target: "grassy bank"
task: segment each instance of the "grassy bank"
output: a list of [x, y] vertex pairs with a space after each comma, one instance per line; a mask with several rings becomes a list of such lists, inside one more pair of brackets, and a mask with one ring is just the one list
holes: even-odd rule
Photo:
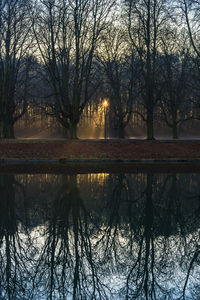
[[89, 161], [96, 162], [94, 161], [115, 162], [119, 161], [130, 162], [134, 162], [141, 161], [145, 162], [152, 161], [184, 161], [188, 160], [197, 162], [200, 161], [200, 141], [196, 140], [184, 141], [160, 141], [124, 140], [0, 140], [0, 159], [3, 163], [4, 160], [18, 160], [22, 161], [33, 160], [51, 160], [62, 162], [64, 163], [70, 161]]

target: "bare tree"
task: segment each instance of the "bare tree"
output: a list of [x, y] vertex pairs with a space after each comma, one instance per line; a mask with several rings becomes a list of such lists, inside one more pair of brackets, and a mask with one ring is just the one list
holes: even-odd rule
[[161, 44], [162, 54], [160, 58], [160, 75], [162, 83], [162, 95], [159, 103], [161, 106], [164, 119], [168, 127], [172, 129], [173, 138], [178, 140], [178, 132], [180, 127], [182, 123], [189, 119], [191, 119], [195, 116], [191, 116], [190, 110], [191, 108], [191, 98], [192, 92], [190, 87], [191, 75], [191, 64], [192, 60], [190, 54], [190, 46], [188, 45], [187, 38], [184, 32], [182, 34], [178, 33], [176, 29], [172, 28], [170, 31], [168, 27], [163, 35]]
[[27, 55], [30, 54], [30, 50], [31, 38], [29, 34], [31, 25], [28, 19], [28, 12], [27, 8], [28, 4], [28, 0], [19, 1], [19, 0], [12, 1], [8, 0], [4, 0], [0, 2], [0, 138], [14, 138], [14, 123], [26, 112], [27, 104], [28, 78], [29, 80], [30, 60]]
[[[195, 94], [193, 98], [194, 103], [197, 109], [199, 110], [200, 106], [200, 100], [199, 102], [200, 94], [199, 89], [200, 79], [199, 81], [200, 76], [199, 72], [200, 68], [199, 69], [200, 61], [200, 24], [199, 20], [200, 14], [200, 1], [198, 0], [182, 0], [177, 3], [179, 4], [183, 14], [185, 18], [186, 24], [188, 30], [188, 34], [195, 58], [195, 68], [193, 68], [197, 71], [193, 73], [193, 86], [192, 86], [195, 91]], [[199, 120], [199, 115], [198, 118]]]
[[179, 3], [184, 14], [190, 40], [195, 53], [198, 57], [200, 60], [200, 47], [199, 49], [200, 44], [199, 40], [200, 36], [199, 26], [200, 8], [200, 1], [198, 0], [180, 0]]
[[133, 0], [125, 0], [126, 18], [126, 25], [128, 29], [130, 41], [137, 54], [140, 61], [141, 69], [141, 84], [140, 97], [146, 114], [141, 116], [146, 123], [147, 127], [147, 139], [154, 139], [154, 118], [155, 108], [159, 98], [160, 94], [157, 84], [156, 74], [158, 73], [157, 58], [159, 54], [159, 44], [163, 26], [169, 21], [169, 11], [170, 5], [167, 6], [167, 0], [150, 0], [146, 1], [142, 0], [137, 1]]
[[95, 50], [101, 33], [107, 28], [106, 20], [115, 1], [99, 0], [91, 1], [87, 0], [65, 1], [58, 0], [54, 1], [49, 0], [45, 1], [36, 2], [35, 20], [34, 31], [38, 46], [41, 58], [45, 65], [47, 77], [51, 90], [51, 101], [47, 104], [51, 108], [51, 112], [57, 119], [66, 131], [66, 137], [77, 138], [77, 126], [84, 108], [96, 89], [94, 77], [98, 70], [93, 62]]
[[26, 296], [24, 292], [28, 283], [30, 280], [30, 269], [31, 261], [29, 260], [27, 248], [30, 246], [30, 236], [25, 223], [26, 213], [24, 202], [25, 202], [24, 195], [23, 186], [16, 181], [14, 175], [4, 175], [0, 174], [0, 190], [1, 194], [0, 205], [0, 264], [1, 271], [0, 278], [0, 298], [10, 300], [19, 298], [28, 299], [32, 291], [28, 291]]
[[84, 299], [106, 299], [106, 288], [103, 283], [103, 277], [100, 271], [101, 264], [99, 262], [98, 244], [94, 240], [98, 233], [95, 222], [92, 217], [93, 214], [88, 209], [87, 205], [81, 197], [77, 182], [77, 177], [74, 173], [73, 175], [62, 176], [62, 183], [52, 207], [51, 213], [51, 217], [46, 228], [45, 240], [44, 247], [38, 251], [41, 253], [38, 260], [37, 259], [35, 282], [38, 289], [44, 289], [44, 294], [48, 295], [48, 299], [54, 299], [58, 294], [61, 298]]
[[110, 100], [111, 108], [110, 106], [111, 122], [113, 127], [115, 131], [115, 135], [120, 138], [124, 138], [125, 133], [125, 129], [129, 123], [132, 115], [132, 108], [133, 104], [136, 94], [136, 79], [137, 67], [135, 56], [132, 50], [129, 46], [128, 39], [126, 31], [116, 26], [112, 26], [107, 32], [106, 35], [102, 37], [102, 43], [99, 52], [99, 58], [104, 68], [106, 79], [108, 94]]

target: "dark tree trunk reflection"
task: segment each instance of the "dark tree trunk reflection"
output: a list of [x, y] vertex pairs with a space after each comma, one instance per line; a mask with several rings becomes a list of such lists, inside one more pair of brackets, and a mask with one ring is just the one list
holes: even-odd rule
[[97, 269], [98, 263], [94, 261], [94, 255], [97, 255], [95, 248], [95, 244], [92, 242], [93, 232], [96, 226], [92, 220], [84, 202], [81, 197], [79, 189], [77, 185], [77, 175], [65, 176], [64, 174], [62, 180], [62, 185], [58, 192], [55, 200], [51, 218], [49, 221], [45, 237], [46, 238], [44, 247], [38, 263], [39, 274], [43, 273], [43, 276], [46, 281], [46, 294], [48, 294], [48, 299], [55, 299], [57, 290], [59, 296], [65, 298], [71, 295], [73, 299], [101, 299], [105, 293], [99, 277]]
[[[27, 255], [26, 254], [26, 248], [29, 244], [29, 234], [24, 223], [25, 212], [24, 209], [24, 201], [20, 202], [15, 195], [20, 194], [23, 199], [23, 194], [22, 192], [23, 188], [15, 179], [14, 175], [0, 175], [0, 228], [0, 266], [1, 270], [0, 285], [0, 298], [12, 300], [15, 299], [23, 298], [25, 293], [25, 288], [27, 284], [28, 276], [28, 264], [26, 264]], [[21, 237], [25, 233], [26, 238]]]
[[150, 300], [178, 298], [182, 300], [190, 298], [197, 300], [199, 296], [199, 281], [200, 245], [199, 232], [200, 194], [198, 174], [144, 174], [99, 174], [27, 175], [0, 175], [0, 190], [1, 194], [0, 205], [0, 269], [0, 299], [22, 299], [26, 300], [33, 299], [96, 299], [146, 299]]

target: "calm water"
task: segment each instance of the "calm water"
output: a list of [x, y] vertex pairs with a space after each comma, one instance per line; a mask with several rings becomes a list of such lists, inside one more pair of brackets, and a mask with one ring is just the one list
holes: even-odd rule
[[22, 300], [39, 299], [73, 299], [77, 300], [104, 299], [200, 299], [200, 174], [144, 174], [94, 174], [54, 175], [50, 174], [34, 175], [0, 175], [0, 299]]

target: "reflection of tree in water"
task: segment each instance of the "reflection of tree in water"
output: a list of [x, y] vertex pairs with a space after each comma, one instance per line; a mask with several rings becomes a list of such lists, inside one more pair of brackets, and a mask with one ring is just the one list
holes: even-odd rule
[[24, 203], [20, 203], [19, 199], [16, 199], [17, 191], [23, 201], [22, 188], [15, 180], [14, 175], [0, 175], [0, 228], [0, 267], [1, 271], [0, 278], [0, 299], [28, 299], [28, 297], [25, 298], [25, 291], [28, 281], [28, 269], [26, 252], [28, 245], [27, 241], [28, 239], [28, 233], [24, 225], [25, 220], [24, 219]]
[[[163, 297], [185, 297], [185, 295], [194, 291], [195, 287], [191, 288], [192, 279], [190, 276], [190, 287], [188, 283], [191, 271], [195, 264], [199, 266], [198, 259], [199, 252], [198, 248], [199, 240], [197, 229], [199, 225], [199, 200], [199, 190], [195, 193], [190, 193], [187, 189], [190, 176], [181, 175], [180, 177], [175, 175], [156, 175], [148, 174], [143, 176], [143, 180], [134, 184], [134, 175], [128, 176], [121, 175], [115, 178], [116, 186], [113, 190], [113, 195], [107, 205], [111, 218], [108, 217], [108, 227], [104, 232], [104, 237], [105, 261], [107, 257], [115, 261], [115, 267], [127, 283], [121, 290], [121, 296], [127, 299], [163, 299]], [[193, 200], [194, 209], [183, 208], [188, 199]], [[127, 210], [126, 215], [122, 210], [126, 203]], [[179, 268], [179, 275], [176, 274], [176, 268]], [[198, 272], [194, 274], [197, 276]]]
[[[160, 246], [160, 240], [156, 240], [157, 230], [155, 223], [154, 190], [156, 185], [156, 181], [153, 174], [148, 174], [146, 177], [146, 185], [144, 186], [144, 190], [141, 195], [142, 196], [135, 200], [142, 202], [142, 210], [140, 213], [139, 223], [132, 226], [133, 230], [132, 235], [136, 237], [137, 240], [136, 244], [133, 238], [129, 254], [131, 257], [131, 261], [129, 257], [130, 267], [128, 273], [126, 277], [126, 298], [132, 297], [133, 299], [145, 297], [143, 298], [147, 299], [157, 299], [160, 294], [160, 290], [164, 291], [165, 289], [160, 285], [159, 280], [159, 276], [162, 276], [162, 267], [163, 265], [167, 266], [167, 261], [165, 257], [164, 248], [162, 251], [161, 258], [156, 252]], [[135, 221], [134, 220], [130, 220], [131, 223]], [[134, 230], [136, 227], [136, 231]]]
[[[112, 174], [107, 176], [104, 186], [97, 190], [91, 189], [90, 201], [88, 201], [88, 192], [84, 194], [84, 186], [91, 185], [85, 175], [85, 183], [81, 183], [82, 189], [80, 194], [80, 175], [63, 175], [56, 179], [52, 175], [53, 189], [50, 184], [46, 185], [50, 195], [49, 202], [44, 210], [44, 203], [39, 207], [42, 196], [38, 198], [37, 209], [43, 211], [42, 221], [35, 223], [35, 230], [33, 226], [34, 222], [26, 222], [26, 199], [23, 195], [28, 195], [28, 187], [23, 191], [22, 187], [17, 183], [12, 175], [5, 175], [0, 177], [0, 188], [1, 192], [0, 207], [0, 234], [1, 246], [0, 250], [1, 260], [1, 288], [0, 299], [78, 299], [156, 299], [172, 299], [176, 298], [185, 299], [198, 299], [199, 295], [199, 235], [198, 230], [200, 223], [199, 219], [200, 209], [198, 177], [194, 175], [156, 174]], [[28, 211], [33, 210], [35, 198], [29, 204]], [[32, 231], [29, 235], [25, 225], [30, 226]], [[93, 197], [96, 206], [92, 202]], [[57, 189], [55, 193], [56, 181]], [[35, 191], [35, 195], [40, 194]], [[30, 214], [30, 218], [35, 215]]]
[[43, 288], [45, 287], [44, 294], [49, 299], [56, 299], [60, 297], [64, 299], [70, 295], [75, 299], [100, 299], [105, 296], [104, 288], [99, 278], [97, 268], [99, 259], [92, 241], [94, 237], [94, 230], [95, 226], [83, 200], [81, 199], [79, 190], [77, 184], [76, 175], [66, 176], [63, 175], [63, 184], [58, 192], [57, 197], [52, 208], [52, 215], [47, 227], [45, 244], [38, 262], [37, 270], [37, 275], [38, 285], [42, 284]]
[[[140, 183], [144, 185], [143, 189], [140, 188], [140, 194], [133, 190], [138, 185], [133, 185], [132, 179], [125, 175], [121, 175], [116, 178], [116, 185], [113, 189], [113, 194], [107, 208], [110, 212], [110, 217], [105, 231], [104, 240], [106, 257], [111, 257], [113, 252], [115, 253], [114, 257], [119, 273], [123, 273], [126, 284], [126, 288], [122, 288], [122, 296], [126, 294], [126, 298], [129, 299], [138, 298], [144, 294], [147, 298], [154, 293], [155, 284], [154, 275], [154, 259], [152, 255], [154, 252], [154, 238], [153, 217], [154, 215], [152, 194], [153, 184], [153, 175], [147, 175], [144, 181]], [[108, 255], [108, 249], [110, 246], [110, 255]], [[138, 208], [140, 209], [140, 213], [138, 214]], [[126, 214], [124, 211], [126, 206]]]

